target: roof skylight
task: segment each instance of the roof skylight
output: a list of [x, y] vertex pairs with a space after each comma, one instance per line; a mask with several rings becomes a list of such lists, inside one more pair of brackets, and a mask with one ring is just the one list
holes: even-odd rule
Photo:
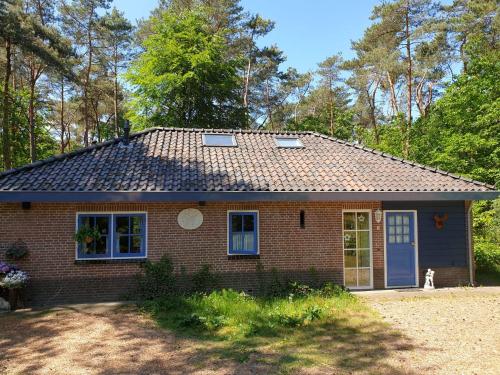
[[275, 141], [278, 147], [287, 148], [300, 148], [304, 147], [302, 143], [299, 138], [295, 137], [286, 137], [282, 136], [284, 137], [275, 137]]
[[230, 147], [236, 147], [237, 143], [234, 134], [220, 134], [206, 133], [202, 135], [203, 146], [209, 146]]

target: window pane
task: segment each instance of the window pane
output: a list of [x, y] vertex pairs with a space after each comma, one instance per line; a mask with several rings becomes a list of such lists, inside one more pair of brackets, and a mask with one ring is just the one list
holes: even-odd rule
[[241, 232], [243, 227], [243, 220], [242, 215], [233, 214], [232, 216], [231, 214], [232, 219], [231, 224], [231, 228], [232, 232]]
[[396, 215], [396, 223], [397, 225], [401, 225], [402, 223], [402, 216], [400, 215]]
[[132, 236], [131, 239], [131, 247], [130, 252], [133, 253], [140, 253], [141, 251], [141, 236]]
[[243, 250], [243, 234], [240, 232], [233, 232], [232, 237], [232, 249], [230, 250]]
[[395, 243], [395, 236], [393, 235], [389, 235], [389, 242], [390, 244]]
[[354, 231], [345, 231], [344, 234], [344, 248], [349, 249], [355, 249], [356, 247], [356, 232]]
[[345, 269], [344, 273], [345, 281], [344, 279], [345, 286], [350, 287], [356, 287], [357, 285], [357, 270], [355, 269]]
[[370, 267], [370, 251], [368, 250], [358, 250], [358, 267]]
[[357, 213], [357, 229], [369, 229], [369, 213]]
[[388, 233], [391, 234], [395, 234], [395, 227], [393, 226], [389, 226], [388, 229]]
[[388, 222], [389, 220], [389, 225], [393, 225], [395, 224], [395, 220], [394, 216], [389, 216]]
[[355, 225], [355, 213], [353, 212], [347, 212], [345, 213], [344, 214], [344, 229], [347, 230], [353, 230], [356, 228]]
[[96, 223], [96, 227], [102, 235], [103, 234], [108, 234], [109, 222], [109, 218], [107, 217], [96, 217], [95, 221]]
[[81, 219], [81, 225], [83, 226], [94, 227], [94, 218], [88, 217], [84, 217], [82, 218]]
[[347, 250], [345, 251], [344, 252], [344, 267], [348, 268], [349, 267], [356, 267], [356, 250]]
[[243, 236], [244, 240], [244, 245], [243, 243], [244, 250], [251, 251], [255, 250], [254, 249], [254, 233], [252, 232], [245, 232]]
[[402, 227], [400, 226], [396, 226], [396, 234], [401, 234], [402, 232]]
[[364, 286], [369, 287], [370, 285], [370, 269], [359, 269], [358, 272], [358, 286]]
[[405, 215], [404, 217], [403, 215], [403, 224], [405, 225], [409, 225], [409, 217]]
[[303, 146], [301, 142], [298, 138], [284, 137], [277, 137], [275, 138], [278, 146], [281, 147], [301, 147]]
[[131, 226], [131, 233], [135, 234], [139, 234], [141, 233], [142, 223], [142, 217], [140, 216], [132, 216], [131, 218], [130, 216]]
[[370, 247], [369, 238], [369, 232], [367, 231], [361, 231], [357, 232], [357, 248], [368, 248]]
[[237, 144], [234, 135], [228, 134], [203, 134], [203, 144], [206, 146], [236, 146]]
[[105, 254], [107, 250], [107, 236], [101, 235], [101, 236], [99, 239], [95, 240], [95, 254]]
[[129, 232], [129, 218], [127, 217], [117, 217], [116, 220], [116, 231], [117, 233], [128, 234]]
[[244, 227], [244, 231], [247, 232], [253, 232], [254, 230], [254, 216], [252, 215], [244, 215], [243, 219]]
[[85, 242], [81, 244], [81, 249], [82, 253], [86, 255], [93, 254], [94, 254], [94, 243], [93, 241], [89, 243], [85, 243]]
[[119, 252], [122, 253], [128, 253], [129, 251], [129, 236], [119, 236]]

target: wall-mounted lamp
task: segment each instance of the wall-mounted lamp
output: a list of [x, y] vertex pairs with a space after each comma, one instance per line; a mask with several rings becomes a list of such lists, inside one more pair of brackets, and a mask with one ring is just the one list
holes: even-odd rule
[[374, 215], [375, 217], [375, 221], [378, 223], [380, 223], [382, 219], [383, 213], [381, 209], [379, 208], [375, 211]]

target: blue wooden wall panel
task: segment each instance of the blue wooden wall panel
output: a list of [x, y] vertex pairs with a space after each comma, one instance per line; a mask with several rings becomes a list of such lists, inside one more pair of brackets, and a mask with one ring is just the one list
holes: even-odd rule
[[[418, 228], [419, 266], [423, 268], [431, 267], [459, 267], [468, 265], [467, 236], [466, 224], [467, 218], [464, 201], [434, 201], [430, 202], [383, 202], [383, 210], [417, 210]], [[437, 229], [433, 218], [434, 214], [443, 215], [448, 213], [448, 219], [444, 224], [444, 228]]]

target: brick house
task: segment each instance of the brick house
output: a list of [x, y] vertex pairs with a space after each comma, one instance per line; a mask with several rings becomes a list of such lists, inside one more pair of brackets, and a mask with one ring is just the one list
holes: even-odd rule
[[[166, 254], [172, 259], [177, 271], [196, 272], [205, 263], [221, 275], [224, 285], [255, 292], [260, 277], [275, 269], [290, 279], [307, 281], [313, 275], [354, 289], [374, 289], [422, 286], [426, 268], [434, 268], [436, 287], [473, 283], [473, 255], [471, 233], [471, 201], [483, 199], [493, 199], [500, 194], [493, 187], [410, 162], [369, 149], [311, 132], [277, 133], [263, 131], [209, 130], [154, 128], [145, 131], [35, 163], [0, 174], [0, 259], [4, 259], [5, 249], [20, 239], [29, 247], [29, 256], [15, 263], [31, 275], [28, 296], [32, 303], [76, 302], [118, 299], [134, 287], [134, 278], [145, 259], [156, 260]], [[83, 226], [95, 228], [102, 234], [97, 240], [75, 244], [74, 233]]]

